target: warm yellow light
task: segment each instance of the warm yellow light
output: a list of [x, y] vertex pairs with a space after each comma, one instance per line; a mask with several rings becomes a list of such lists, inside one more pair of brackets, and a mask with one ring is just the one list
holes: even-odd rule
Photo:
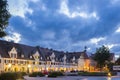
[[55, 68], [56, 72], [58, 69], [59, 68]]
[[32, 66], [29, 64], [28, 67], [29, 68]]
[[48, 68], [45, 69], [48, 71]]
[[111, 80], [111, 77], [108, 77], [108, 80]]
[[8, 64], [9, 69], [12, 65], [10, 64]]
[[109, 78], [111, 75], [110, 71], [108, 74]]
[[74, 71], [77, 71], [77, 69], [74, 69]]

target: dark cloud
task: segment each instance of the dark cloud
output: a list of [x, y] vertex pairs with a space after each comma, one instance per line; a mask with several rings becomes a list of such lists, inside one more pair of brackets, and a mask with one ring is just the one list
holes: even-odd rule
[[[23, 38], [22, 41], [23, 43], [33, 45], [39, 45], [45, 47], [49, 47], [55, 49], [63, 50], [68, 51], [66, 50], [73, 51], [77, 51], [82, 50], [79, 48], [83, 48], [86, 44], [87, 45], [92, 49], [96, 49], [93, 47], [97, 47], [92, 44], [93, 43], [88, 43], [91, 38], [107, 37], [108, 38], [114, 34], [116, 27], [120, 20], [120, 10], [119, 12], [120, 7], [119, 5], [117, 6], [113, 6], [116, 4], [112, 4], [111, 1], [112, 0], [99, 0], [101, 1], [95, 0], [91, 0], [93, 1], [87, 0], [78, 0], [76, 1], [72, 0], [68, 0], [68, 7], [71, 13], [76, 11], [78, 12], [83, 11], [89, 14], [93, 12], [96, 12], [98, 17], [99, 17], [99, 20], [97, 20], [93, 18], [84, 19], [78, 16], [78, 17], [71, 18], [64, 14], [60, 14], [59, 11], [62, 0], [41, 0], [37, 3], [29, 2], [29, 8], [33, 9], [33, 13], [31, 14], [27, 13], [25, 14], [26, 20], [22, 18], [12, 16], [10, 20], [10, 27], [11, 25], [14, 29], [15, 30], [21, 34]], [[115, 40], [115, 34], [111, 40], [111, 37], [109, 41], [111, 44], [115, 41], [117, 41], [117, 45], [119, 42], [119, 40]], [[53, 39], [49, 38], [50, 37], [49, 32], [51, 32], [51, 30], [54, 34], [54, 38]], [[48, 32], [47, 38], [43, 38], [43, 35], [47, 33], [45, 32]], [[102, 41], [100, 45], [108, 43], [108, 41]], [[28, 23], [26, 23], [30, 21], [35, 24], [28, 25]], [[81, 42], [81, 44], [79, 44], [76, 46], [73, 45], [78, 43], [76, 42]], [[35, 30], [33, 30], [33, 27], [35, 27]], [[120, 37], [118, 34], [116, 37]], [[116, 50], [117, 52], [119, 51], [117, 50]], [[114, 50], [115, 51], [116, 47]]]

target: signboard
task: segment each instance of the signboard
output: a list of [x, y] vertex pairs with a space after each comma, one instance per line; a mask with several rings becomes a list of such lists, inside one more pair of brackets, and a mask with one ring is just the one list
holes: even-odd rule
[[113, 70], [116, 71], [120, 71], [120, 65], [116, 65], [118, 66], [113, 66]]

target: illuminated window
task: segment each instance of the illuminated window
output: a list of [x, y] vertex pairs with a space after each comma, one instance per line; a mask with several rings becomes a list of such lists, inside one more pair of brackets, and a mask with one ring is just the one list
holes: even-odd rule
[[17, 54], [11, 53], [11, 57], [13, 58], [17, 58]]

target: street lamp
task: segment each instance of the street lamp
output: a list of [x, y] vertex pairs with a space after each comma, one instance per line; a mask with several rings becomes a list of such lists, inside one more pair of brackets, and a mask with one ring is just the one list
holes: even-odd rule
[[12, 64], [8, 64], [9, 71], [11, 71], [11, 68]]
[[29, 63], [28, 68], [28, 74], [30, 71], [29, 72], [31, 65]]
[[109, 77], [111, 77], [111, 73], [109, 71], [108, 76]]

